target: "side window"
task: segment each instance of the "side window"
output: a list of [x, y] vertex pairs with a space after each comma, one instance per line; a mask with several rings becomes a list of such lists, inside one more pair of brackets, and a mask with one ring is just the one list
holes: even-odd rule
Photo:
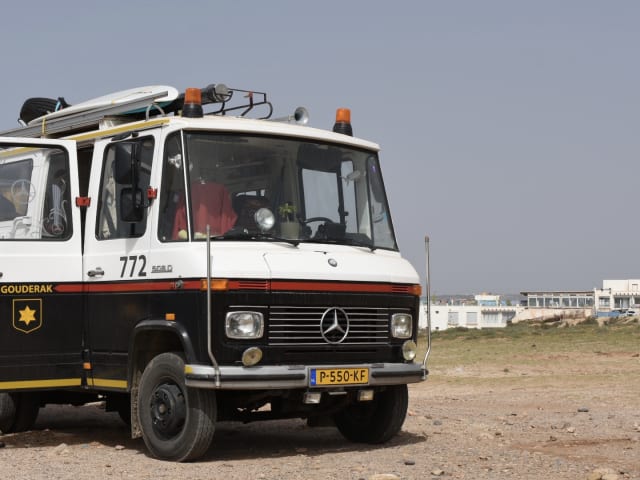
[[65, 154], [60, 153], [55, 155], [50, 156], [48, 172], [45, 187], [43, 219], [43, 229], [42, 236], [46, 239], [55, 239], [64, 240], [69, 238], [72, 233], [71, 210], [71, 206], [69, 186], [69, 173]]
[[176, 235], [174, 231], [174, 225], [176, 222], [176, 216], [178, 211], [185, 202], [184, 181], [184, 158], [182, 150], [182, 141], [180, 133], [176, 132], [167, 138], [164, 150], [162, 180], [160, 196], [160, 209], [158, 229], [158, 237], [160, 241], [184, 241], [188, 239], [186, 235]]
[[67, 153], [59, 148], [18, 148], [0, 150], [0, 240], [29, 240], [58, 241], [70, 239], [72, 233], [69, 168]]
[[136, 185], [122, 185], [116, 180], [115, 162], [117, 142], [112, 143], [105, 149], [98, 209], [98, 220], [96, 224], [96, 237], [100, 240], [104, 240], [120, 238], [133, 238], [142, 236], [146, 230], [146, 207], [144, 217], [141, 221], [135, 222], [126, 221], [122, 216], [123, 203], [127, 201], [126, 190], [132, 187], [141, 192], [142, 198], [137, 198], [141, 201], [146, 201], [144, 193], [149, 185], [154, 151], [154, 138], [150, 136], [138, 139], [134, 141], [136, 152], [137, 166]]

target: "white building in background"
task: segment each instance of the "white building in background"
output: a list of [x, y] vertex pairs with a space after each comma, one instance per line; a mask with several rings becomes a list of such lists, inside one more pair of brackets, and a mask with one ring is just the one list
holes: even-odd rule
[[501, 300], [500, 295], [490, 294], [484, 293], [473, 296], [475, 300], [478, 305], [487, 306], [498, 306], [502, 304]]
[[603, 287], [594, 289], [595, 309], [598, 316], [616, 315], [632, 310], [636, 313], [640, 312], [640, 279], [628, 279], [626, 280], [603, 280]]
[[594, 303], [594, 295], [592, 291], [527, 291], [520, 294], [526, 298], [526, 306], [531, 309], [583, 309], [592, 310]]
[[[523, 307], [501, 305], [500, 295], [476, 295], [476, 304], [470, 305], [431, 304], [431, 330], [436, 331], [459, 327], [480, 329], [485, 328], [499, 328], [504, 327], [515, 318], [518, 310]], [[422, 302], [419, 323], [419, 329], [427, 329], [427, 312], [426, 303]]]
[[554, 292], [548, 291], [520, 292], [526, 299], [527, 308], [515, 321], [545, 318], [561, 315], [565, 317], [613, 316], [624, 315], [636, 315], [640, 313], [640, 279], [622, 279], [620, 280], [603, 280], [603, 288], [595, 288], [591, 291]]
[[[603, 287], [588, 291], [524, 291], [519, 293], [526, 299], [522, 305], [514, 306], [505, 305], [499, 295], [483, 294], [475, 295], [473, 305], [464, 304], [447, 304], [439, 303], [431, 305], [431, 325], [432, 331], [458, 327], [475, 328], [495, 328], [504, 327], [510, 322], [516, 323], [521, 321], [566, 318], [587, 318], [594, 315], [601, 316], [640, 315], [640, 279], [627, 279], [625, 280], [603, 280]], [[419, 329], [427, 329], [426, 303], [422, 301], [419, 322]]]
[[591, 317], [594, 313], [594, 296], [593, 291], [528, 291], [520, 293], [525, 299], [525, 308], [518, 315], [514, 322], [533, 320], [551, 320], [561, 318], [570, 318], [577, 319]]

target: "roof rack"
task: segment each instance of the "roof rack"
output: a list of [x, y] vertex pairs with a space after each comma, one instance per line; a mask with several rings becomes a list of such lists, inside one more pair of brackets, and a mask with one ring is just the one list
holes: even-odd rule
[[[132, 122], [149, 118], [149, 115], [157, 114], [164, 115], [181, 111], [184, 103], [184, 94], [180, 94], [169, 104], [163, 103], [162, 107], [155, 102], [168, 95], [169, 91], [157, 91], [150, 94], [119, 103], [102, 106], [67, 114], [57, 114], [54, 118], [47, 119], [47, 115], [38, 118], [25, 125], [12, 129], [0, 132], [0, 136], [15, 137], [58, 137], [75, 132], [99, 129], [100, 121], [110, 116], [126, 115]], [[224, 115], [228, 112], [244, 109], [238, 116], [244, 116], [256, 107], [263, 105], [267, 105], [268, 113], [260, 119], [268, 119], [272, 115], [273, 108], [267, 97], [266, 93], [237, 89], [231, 89], [222, 84], [211, 84], [201, 90], [203, 105], [212, 104], [220, 104], [220, 108], [204, 115]], [[247, 100], [237, 105], [228, 105], [235, 92], [242, 93]]]
[[[215, 104], [221, 104], [219, 109], [205, 113], [205, 115], [226, 115], [226, 113], [242, 109], [244, 110], [238, 115], [242, 117], [257, 107], [264, 105], [268, 108], [266, 115], [257, 118], [262, 119], [266, 119], [270, 118], [273, 112], [273, 106], [267, 99], [267, 93], [233, 88], [229, 88], [223, 84], [211, 84], [201, 90], [202, 105]], [[165, 112], [170, 113], [178, 111], [182, 109], [184, 101], [184, 94], [180, 94], [172, 103], [163, 108]], [[243, 98], [248, 99], [236, 105], [228, 105], [236, 92], [244, 94]]]
[[165, 91], [138, 98], [134, 100], [104, 107], [99, 107], [92, 109], [71, 114], [48, 120], [44, 116], [28, 125], [5, 131], [0, 132], [0, 136], [38, 137], [64, 133], [65, 132], [96, 127], [103, 118], [114, 115], [123, 114], [130, 111], [151, 106], [156, 99], [166, 96], [168, 92]]

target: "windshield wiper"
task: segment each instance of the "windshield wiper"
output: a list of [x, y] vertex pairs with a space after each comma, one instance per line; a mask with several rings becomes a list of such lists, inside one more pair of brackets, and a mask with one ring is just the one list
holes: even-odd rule
[[350, 245], [354, 246], [358, 246], [368, 248], [373, 252], [377, 249], [377, 247], [371, 243], [358, 240], [351, 238], [346, 238], [345, 241]]
[[368, 242], [365, 242], [350, 238], [312, 238], [303, 240], [304, 242], [315, 243], [328, 243], [332, 244], [353, 246], [369, 248], [372, 252], [376, 250], [377, 247]]
[[241, 232], [228, 232], [221, 235], [211, 236], [211, 241], [237, 240], [258, 241], [264, 241], [283, 242], [297, 247], [300, 242], [299, 240], [282, 238], [265, 232]]

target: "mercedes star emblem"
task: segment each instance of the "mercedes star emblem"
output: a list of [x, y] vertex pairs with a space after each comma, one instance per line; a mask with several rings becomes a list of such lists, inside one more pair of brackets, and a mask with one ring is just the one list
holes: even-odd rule
[[349, 319], [347, 313], [342, 309], [337, 307], [333, 307], [327, 309], [323, 314], [321, 319], [320, 326], [321, 335], [327, 343], [334, 344], [338, 344], [344, 341], [348, 334], [349, 330]]

